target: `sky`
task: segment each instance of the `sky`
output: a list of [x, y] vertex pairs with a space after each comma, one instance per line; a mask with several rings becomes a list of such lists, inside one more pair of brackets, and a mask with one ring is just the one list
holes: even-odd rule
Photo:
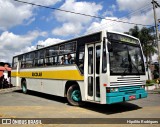
[[[39, 7], [14, 1], [15, 0], [0, 0], [0, 61], [12, 63], [12, 57], [18, 54], [30, 51], [36, 49], [36, 45], [42, 45], [46, 46], [57, 43], [83, 35], [106, 29], [107, 30], [115, 31], [120, 32], [127, 32], [129, 29], [134, 27], [134, 25], [126, 24], [118, 22], [114, 22], [109, 20], [101, 19], [74, 14], [60, 11], [56, 10]], [[50, 7], [80, 13], [101, 17], [108, 19], [117, 20], [121, 20], [127, 22], [132, 22], [136, 24], [154, 25], [153, 8], [150, 0], [19, 0]], [[156, 9], [157, 14], [157, 18], [160, 19], [160, 8]], [[160, 4], [160, 0], [156, 1]], [[143, 28], [140, 25], [139, 28]], [[156, 59], [155, 55], [153, 59]]]

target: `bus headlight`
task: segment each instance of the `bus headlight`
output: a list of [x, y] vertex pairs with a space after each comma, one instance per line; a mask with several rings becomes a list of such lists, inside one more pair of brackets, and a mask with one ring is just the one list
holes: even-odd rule
[[108, 93], [113, 92], [118, 92], [119, 91], [118, 88], [106, 88], [106, 92]]
[[145, 85], [142, 85], [141, 88], [145, 89]]
[[110, 88], [110, 92], [118, 92], [118, 88]]

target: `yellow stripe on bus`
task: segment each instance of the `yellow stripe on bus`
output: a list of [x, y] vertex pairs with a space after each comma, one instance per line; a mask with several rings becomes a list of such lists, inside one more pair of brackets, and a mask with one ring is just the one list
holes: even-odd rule
[[11, 72], [11, 76], [14, 77], [18, 76], [18, 72]]
[[12, 74], [12, 78], [13, 77], [17, 76], [27, 78], [36, 78], [51, 79], [56, 79], [71, 80], [84, 80], [84, 76], [80, 75], [80, 72], [76, 70], [56, 70], [54, 71], [30, 71], [20, 72], [18, 75], [16, 72], [12, 72], [11, 76]]

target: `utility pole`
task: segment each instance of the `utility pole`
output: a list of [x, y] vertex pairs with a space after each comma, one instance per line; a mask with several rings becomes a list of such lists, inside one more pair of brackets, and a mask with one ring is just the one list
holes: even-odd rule
[[153, 6], [154, 17], [155, 23], [156, 35], [156, 39], [158, 46], [158, 55], [159, 69], [159, 79], [160, 77], [160, 41], [159, 36], [158, 25], [158, 21], [156, 12], [156, 8], [160, 7], [160, 6], [157, 1], [153, 0], [152, 0], [151, 4], [152, 2]]

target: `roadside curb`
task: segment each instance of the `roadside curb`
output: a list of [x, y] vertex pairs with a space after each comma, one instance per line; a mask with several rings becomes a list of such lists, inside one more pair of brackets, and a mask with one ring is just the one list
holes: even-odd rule
[[148, 94], [160, 94], [158, 91], [149, 91]]
[[153, 91], [159, 89], [160, 89], [160, 84], [155, 84], [151, 86], [147, 86], [146, 85], [145, 90], [149, 91]]
[[18, 87], [12, 87], [10, 88], [0, 89], [0, 95], [2, 93], [6, 93], [15, 91], [16, 90], [20, 90], [22, 88]]
[[148, 90], [147, 92], [150, 94], [160, 94], [160, 88], [157, 88], [153, 90]]

